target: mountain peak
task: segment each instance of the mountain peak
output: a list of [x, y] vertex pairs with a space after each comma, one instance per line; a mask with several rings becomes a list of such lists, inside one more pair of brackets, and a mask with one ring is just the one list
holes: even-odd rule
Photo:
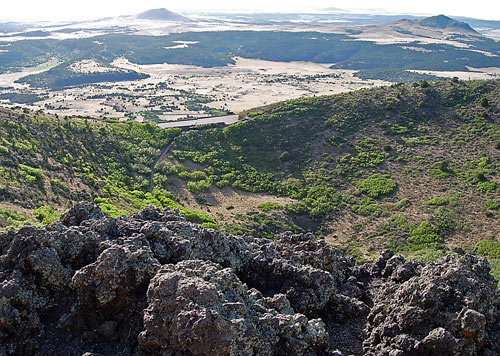
[[170, 21], [185, 22], [191, 20], [188, 18], [168, 10], [164, 8], [159, 8], [155, 9], [148, 10], [138, 15], [137, 14], [137, 18], [146, 20], [163, 21]]
[[467, 23], [455, 20], [447, 16], [443, 15], [438, 15], [436, 16], [428, 17], [418, 21], [419, 24], [426, 27], [430, 27], [444, 29], [452, 29], [475, 33], [477, 32]]

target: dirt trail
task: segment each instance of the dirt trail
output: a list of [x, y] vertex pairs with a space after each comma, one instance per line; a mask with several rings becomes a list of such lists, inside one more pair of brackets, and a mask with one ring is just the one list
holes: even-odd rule
[[153, 189], [153, 180], [155, 168], [156, 164], [168, 153], [172, 146], [174, 142], [173, 140], [161, 153], [160, 155], [153, 164], [151, 168], [150, 180], [149, 183], [149, 192], [152, 193]]

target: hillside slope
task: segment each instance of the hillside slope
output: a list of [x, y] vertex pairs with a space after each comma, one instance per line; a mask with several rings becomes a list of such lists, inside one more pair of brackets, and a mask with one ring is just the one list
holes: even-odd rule
[[298, 229], [319, 231], [334, 244], [351, 246], [353, 251], [367, 255], [388, 246], [410, 253], [432, 255], [447, 247], [472, 248], [478, 241], [496, 237], [500, 229], [499, 208], [500, 129], [499, 125], [500, 81], [464, 82], [452, 81], [393, 86], [331, 96], [293, 100], [245, 112], [247, 120], [226, 128], [208, 129], [182, 133], [175, 141], [172, 153], [172, 164], [185, 161], [188, 169], [195, 162], [197, 173], [178, 175], [189, 182], [187, 188], [202, 196], [197, 206], [201, 208], [218, 189], [226, 186], [252, 192], [259, 192], [296, 199], [295, 203], [284, 206], [266, 204], [244, 216], [229, 231], [237, 233], [248, 232], [263, 225], [262, 210], [281, 219], [285, 214], [288, 224]]
[[434, 16], [428, 17], [417, 22], [421, 25], [425, 26], [451, 30], [458, 31], [462, 31], [468, 33], [478, 33], [471, 28], [468, 23], [460, 21], [455, 20], [447, 16], [443, 15]]
[[470, 25], [465, 22], [458, 21], [444, 15], [437, 15], [439, 16], [434, 16], [423, 19], [418, 21], [419, 24], [423, 26], [438, 28], [443, 29], [447, 29], [457, 31], [462, 31], [466, 33], [473, 33], [478, 34], [475, 30], [470, 27]]
[[[188, 211], [177, 205], [174, 195], [162, 189], [157, 189], [151, 194], [147, 193], [149, 185], [149, 177], [153, 163], [164, 149], [180, 131], [176, 129], [162, 130], [152, 123], [144, 124], [135, 122], [121, 123], [110, 121], [106, 122], [87, 118], [63, 118], [23, 109], [10, 109], [2, 108], [0, 112], [0, 228], [21, 226], [26, 221], [45, 223], [55, 220], [63, 209], [75, 202], [84, 199], [94, 199], [108, 215], [118, 216], [136, 211], [149, 204], [179, 208], [188, 214], [190, 221], [214, 224], [214, 220], [201, 213]], [[164, 186], [167, 178], [160, 169], [155, 178], [158, 187]]]
[[[106, 122], [82, 118], [58, 118], [28, 111], [4, 109], [0, 113], [0, 227], [19, 226], [28, 220], [41, 223], [53, 221], [64, 207], [82, 199], [94, 199], [109, 215], [118, 216], [136, 211], [148, 204], [181, 208], [189, 220], [223, 228], [232, 233], [271, 237], [283, 231], [311, 231], [348, 250], [359, 258], [374, 258], [377, 252], [389, 247], [401, 253], [434, 259], [458, 248], [468, 250], [476, 248], [494, 262], [496, 276], [500, 276], [498, 232], [500, 228], [499, 167], [500, 132], [499, 123], [500, 81], [465, 82], [453, 80], [372, 89], [332, 96], [307, 98], [280, 103], [243, 113], [249, 119], [225, 128], [201, 128], [194, 131], [162, 130], [151, 124]], [[156, 169], [153, 194], [146, 193], [151, 164], [172, 141], [172, 150]]]

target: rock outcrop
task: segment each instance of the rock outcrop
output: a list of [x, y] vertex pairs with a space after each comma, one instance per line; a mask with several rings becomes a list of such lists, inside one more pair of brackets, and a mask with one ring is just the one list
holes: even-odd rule
[[81, 202], [63, 216], [60, 221], [44, 227], [25, 226], [18, 231], [0, 232], [0, 355], [132, 355], [136, 356], [251, 355], [385, 355], [389, 356], [438, 355], [500, 355], [500, 296], [486, 260], [470, 255], [457, 258], [451, 256], [430, 264], [404, 258], [386, 250], [375, 263], [356, 264], [353, 259], [309, 234], [283, 234], [272, 240], [233, 236], [187, 222], [178, 212], [149, 207], [127, 218], [116, 219], [105, 217], [96, 205]]

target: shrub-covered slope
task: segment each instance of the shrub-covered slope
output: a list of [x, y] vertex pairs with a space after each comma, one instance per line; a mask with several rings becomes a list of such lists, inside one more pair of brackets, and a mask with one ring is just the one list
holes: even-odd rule
[[[165, 190], [157, 189], [152, 194], [148, 193], [150, 169], [162, 150], [180, 133], [177, 129], [165, 130], [159, 129], [154, 123], [144, 124], [133, 122], [124, 123], [99, 121], [88, 118], [61, 118], [21, 109], [0, 109], [0, 229], [9, 226], [19, 226], [28, 220], [40, 223], [47, 223], [56, 220], [60, 212], [75, 201], [83, 199], [91, 199], [98, 203], [108, 215], [118, 216], [139, 210], [148, 204], [181, 208], [188, 215], [190, 220], [202, 223], [215, 223], [211, 218], [202, 213], [188, 211], [177, 205], [174, 196]], [[167, 177], [160, 172], [154, 177], [158, 187], [165, 186]]]
[[[312, 229], [330, 238], [333, 243], [349, 245], [353, 251], [366, 253], [388, 246], [403, 252], [430, 257], [441, 254], [444, 247], [472, 248], [478, 241], [497, 237], [500, 226], [500, 126], [500, 81], [467, 81], [449, 80], [442, 82], [422, 82], [410, 85], [397, 85], [329, 96], [292, 100], [245, 112], [247, 120], [225, 128], [205, 129], [183, 133], [175, 139], [172, 155], [178, 161], [192, 161], [202, 166], [201, 178], [192, 177], [185, 173], [179, 175], [189, 181], [188, 188], [195, 192], [228, 186], [253, 192], [261, 192], [293, 198], [296, 202], [287, 206], [273, 206], [272, 213], [283, 212], [297, 228]], [[251, 214], [229, 231], [244, 232], [259, 224]]]

